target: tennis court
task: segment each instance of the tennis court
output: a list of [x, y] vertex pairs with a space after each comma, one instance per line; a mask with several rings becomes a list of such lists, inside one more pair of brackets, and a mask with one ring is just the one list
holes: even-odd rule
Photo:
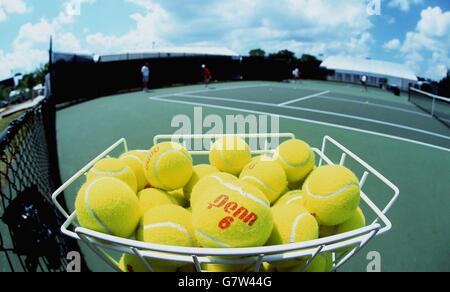
[[[239, 82], [214, 84], [214, 89], [206, 89], [202, 86], [187, 86], [154, 90], [149, 93], [130, 93], [101, 98], [64, 109], [57, 112], [57, 134], [62, 180], [66, 180], [99, 153], [122, 137], [127, 138], [130, 148], [146, 149], [151, 146], [153, 137], [158, 134], [171, 134], [178, 129], [171, 127], [173, 117], [180, 114], [186, 115], [193, 120], [195, 108], [202, 107], [202, 116], [217, 115], [225, 119], [226, 115], [275, 115], [280, 117], [280, 131], [292, 133], [314, 146], [319, 147], [325, 135], [329, 135], [349, 148], [381, 172], [401, 189], [400, 198], [388, 215], [395, 227], [387, 235], [372, 241], [366, 248], [347, 264], [344, 270], [353, 271], [365, 271], [368, 263], [366, 256], [369, 251], [378, 251], [382, 256], [382, 271], [439, 271], [448, 270], [450, 259], [448, 245], [450, 241], [448, 191], [450, 187], [450, 129], [440, 121], [408, 101], [407, 93], [399, 97], [377, 89], [371, 89], [366, 94], [360, 87], [345, 84], [315, 81], [304, 81], [300, 84], [265, 82]], [[108, 269], [102, 262], [84, 248], [90, 268], [95, 271]], [[66, 193], [66, 200], [72, 210], [77, 185]], [[380, 197], [375, 199], [385, 203], [386, 198]]]

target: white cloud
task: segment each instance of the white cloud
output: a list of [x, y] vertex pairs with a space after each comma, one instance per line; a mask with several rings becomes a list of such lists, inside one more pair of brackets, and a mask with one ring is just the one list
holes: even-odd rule
[[[439, 80], [446, 76], [447, 68], [450, 68], [450, 60], [448, 52], [450, 45], [450, 12], [443, 12], [440, 7], [428, 7], [421, 12], [421, 18], [418, 22], [415, 30], [406, 33], [404, 42], [397, 47], [397, 43], [393, 44], [392, 50], [397, 49], [399, 53], [403, 54], [406, 63], [419, 74], [424, 74], [428, 78]], [[389, 43], [384, 45], [387, 47]]]
[[417, 25], [417, 29], [421, 34], [432, 37], [442, 37], [450, 34], [450, 10], [444, 13], [440, 7], [429, 7], [421, 12], [421, 19]]
[[400, 40], [398, 39], [393, 39], [383, 45], [383, 48], [387, 50], [396, 50], [400, 48], [401, 44]]
[[4, 21], [7, 19], [7, 15], [10, 14], [22, 14], [27, 13], [30, 9], [27, 5], [24, 0], [0, 0], [0, 22]]
[[144, 11], [131, 17], [135, 22], [135, 28], [123, 35], [107, 35], [96, 33], [87, 36], [86, 40], [90, 48], [102, 48], [109, 52], [117, 52], [141, 50], [149, 50], [155, 41], [158, 47], [171, 46], [195, 46], [199, 45], [228, 47], [240, 53], [246, 53], [257, 46], [269, 51], [288, 48], [299, 54], [303, 52], [333, 54], [345, 52], [349, 54], [370, 55], [370, 45], [374, 41], [368, 30], [373, 26], [367, 14], [364, 1], [357, 0], [341, 1], [319, 0], [285, 0], [273, 1], [239, 0], [216, 1], [202, 0], [195, 1], [173, 0], [127, 0], [125, 1], [141, 7]]
[[390, 0], [390, 2], [388, 4], [389, 7], [398, 8], [402, 11], [407, 12], [409, 11], [411, 6], [413, 5], [422, 4], [423, 2], [423, 0]]
[[[48, 48], [50, 36], [53, 36], [54, 48], [57, 50], [71, 52], [78, 52], [82, 53], [86, 52], [78, 38], [73, 34], [65, 30], [65, 25], [74, 22], [77, 16], [75, 15], [68, 15], [65, 9], [67, 3], [74, 1], [79, 1], [80, 4], [94, 3], [95, 0], [69, 0], [64, 2], [60, 9], [62, 9], [56, 18], [50, 21], [46, 19], [41, 19], [34, 23], [30, 22], [23, 24], [20, 28], [15, 39], [12, 44], [12, 52], [6, 52], [0, 51], [0, 80], [9, 77], [17, 70], [27, 72], [48, 61]], [[16, 11], [25, 11], [21, 7], [19, 1], [7, 0], [0, 0], [0, 7], [4, 7], [4, 3], [9, 2], [16, 2]]]

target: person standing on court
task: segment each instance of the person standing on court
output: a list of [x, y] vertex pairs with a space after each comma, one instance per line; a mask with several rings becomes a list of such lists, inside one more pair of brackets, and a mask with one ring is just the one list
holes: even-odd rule
[[299, 83], [300, 81], [300, 70], [297, 66], [293, 71], [292, 73], [294, 78], [294, 83]]
[[365, 92], [369, 92], [368, 91], [367, 83], [368, 79], [367, 75], [363, 74], [365, 75], [362, 75], [360, 80], [365, 90]]
[[212, 78], [212, 76], [211, 71], [207, 68], [205, 64], [203, 64], [202, 67], [202, 73], [204, 80], [205, 88], [208, 88], [210, 82]]
[[143, 84], [143, 88], [144, 92], [148, 92], [149, 90], [148, 88], [150, 76], [150, 72], [149, 63], [145, 63], [145, 64], [141, 69], [142, 78]]

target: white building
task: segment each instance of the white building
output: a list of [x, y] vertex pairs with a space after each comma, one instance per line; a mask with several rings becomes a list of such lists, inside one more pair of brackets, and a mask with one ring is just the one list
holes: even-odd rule
[[321, 66], [326, 67], [327, 69], [335, 71], [333, 75], [328, 76], [328, 80], [333, 81], [337, 81], [353, 83], [359, 83], [362, 75], [366, 75], [368, 78], [368, 84], [379, 87], [386, 85], [395, 86], [403, 90], [408, 90], [410, 85], [416, 83], [418, 79], [414, 72], [406, 65], [383, 61], [368, 59], [361, 59], [346, 57], [335, 56], [325, 59]]

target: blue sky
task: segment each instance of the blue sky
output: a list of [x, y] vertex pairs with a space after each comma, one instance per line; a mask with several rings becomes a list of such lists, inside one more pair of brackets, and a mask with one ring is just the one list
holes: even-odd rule
[[[450, 42], [450, 0], [381, 0], [381, 15], [370, 16], [367, 12], [367, 2], [376, 0], [348, 0], [344, 1], [326, 0], [188, 0], [0, 0], [0, 80], [16, 72], [26, 72], [47, 61], [48, 37], [53, 34], [56, 49], [61, 51], [102, 54], [141, 51], [150, 51], [155, 43], [157, 49], [180, 47], [226, 47], [244, 55], [252, 48], [262, 48], [269, 52], [287, 48], [300, 55], [304, 53], [330, 55], [348, 55], [356, 57], [366, 57], [408, 64], [418, 75], [441, 80], [450, 66], [449, 52]], [[81, 10], [74, 12], [67, 6], [79, 2]]]

